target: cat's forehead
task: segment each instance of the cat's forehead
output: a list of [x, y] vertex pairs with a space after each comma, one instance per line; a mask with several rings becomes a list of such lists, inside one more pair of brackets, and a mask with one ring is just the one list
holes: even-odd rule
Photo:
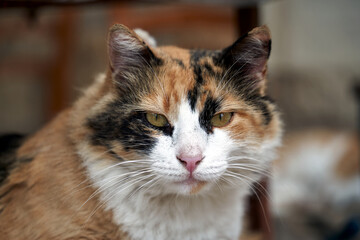
[[177, 107], [181, 103], [185, 103], [189, 104], [192, 110], [197, 110], [201, 111], [205, 106], [205, 102], [210, 98], [214, 101], [219, 97], [217, 92], [219, 79], [220, 79], [223, 73], [223, 68], [215, 63], [218, 52], [209, 50], [191, 50], [168, 46], [159, 48], [158, 56], [163, 60], [162, 66], [160, 66], [157, 76], [155, 76], [155, 83], [158, 87], [154, 89], [153, 96], [159, 104], [157, 106], [167, 113], [173, 111], [177, 112]]
[[163, 46], [158, 48], [160, 56], [171, 62], [166, 62], [169, 64], [173, 63], [178, 66], [189, 70], [193, 70], [197, 66], [202, 66], [208, 68], [208, 69], [213, 68], [217, 68], [217, 70], [223, 69], [219, 65], [217, 59], [221, 51], [208, 50], [198, 49], [185, 49], [173, 46]]
[[[170, 60], [178, 60], [178, 64], [180, 65], [189, 63], [190, 59], [190, 50], [174, 46], [162, 46], [157, 48], [158, 52], [158, 53], [160, 56], [162, 58]], [[180, 62], [181, 60], [181, 64]]]

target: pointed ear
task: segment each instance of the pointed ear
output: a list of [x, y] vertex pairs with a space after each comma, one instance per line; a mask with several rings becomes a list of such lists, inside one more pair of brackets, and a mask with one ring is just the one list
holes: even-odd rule
[[119, 75], [129, 75], [129, 73], [137, 72], [143, 70], [144, 66], [146, 68], [150, 67], [150, 65], [159, 60], [155, 56], [148, 45], [133, 31], [129, 29], [125, 26], [120, 24], [116, 24], [110, 28], [108, 39], [108, 52], [110, 63], [110, 68], [112, 72], [113, 76]]
[[224, 49], [221, 54], [220, 61], [227, 69], [228, 80], [237, 81], [236, 85], [252, 93], [257, 92], [263, 95], [265, 91], [266, 76], [267, 70], [267, 61], [269, 57], [271, 49], [271, 41], [270, 32], [267, 26], [261, 26], [254, 29], [239, 39], [232, 45], [229, 47]]

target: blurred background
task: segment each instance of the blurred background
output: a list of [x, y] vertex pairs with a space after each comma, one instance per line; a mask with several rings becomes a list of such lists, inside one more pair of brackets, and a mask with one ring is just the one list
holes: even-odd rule
[[[264, 232], [261, 239], [360, 239], [360, 188], [359, 145], [357, 131], [360, 125], [359, 117], [360, 55], [360, 0], [254, 0], [144, 1], [25, 1], [5, 0], [0, 3], [0, 132], [33, 133], [63, 109], [69, 106], [94, 79], [97, 74], [105, 70], [107, 65], [106, 42], [108, 28], [115, 23], [122, 23], [131, 28], [142, 28], [156, 38], [159, 45], [176, 45], [186, 48], [200, 48], [219, 49], [228, 46], [242, 34], [261, 24], [266, 24], [271, 28], [273, 44], [269, 65], [269, 95], [273, 97], [281, 109], [285, 125], [284, 147], [280, 151], [280, 156], [275, 165], [274, 175], [268, 182], [270, 194], [259, 191], [260, 199], [264, 203], [265, 211], [258, 205], [254, 207], [260, 217], [266, 214], [267, 223], [260, 223], [257, 229]], [[348, 166], [344, 171], [343, 166]]]

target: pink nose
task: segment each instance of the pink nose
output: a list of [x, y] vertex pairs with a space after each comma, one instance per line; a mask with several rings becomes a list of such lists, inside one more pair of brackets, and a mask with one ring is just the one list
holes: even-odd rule
[[189, 155], [185, 154], [181, 154], [177, 156], [177, 158], [186, 168], [190, 173], [192, 173], [203, 158], [202, 154], [198, 154], [194, 156]]

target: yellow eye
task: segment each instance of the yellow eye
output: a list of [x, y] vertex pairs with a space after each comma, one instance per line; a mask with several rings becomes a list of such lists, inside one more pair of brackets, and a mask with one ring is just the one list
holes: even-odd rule
[[163, 127], [167, 125], [168, 125], [168, 121], [167, 121], [166, 117], [160, 114], [152, 113], [146, 113], [146, 118], [148, 122], [154, 126], [159, 127]]
[[215, 115], [211, 120], [211, 125], [215, 127], [223, 127], [227, 125], [231, 120], [233, 115], [233, 113], [229, 112], [223, 112], [225, 113], [220, 113]]

